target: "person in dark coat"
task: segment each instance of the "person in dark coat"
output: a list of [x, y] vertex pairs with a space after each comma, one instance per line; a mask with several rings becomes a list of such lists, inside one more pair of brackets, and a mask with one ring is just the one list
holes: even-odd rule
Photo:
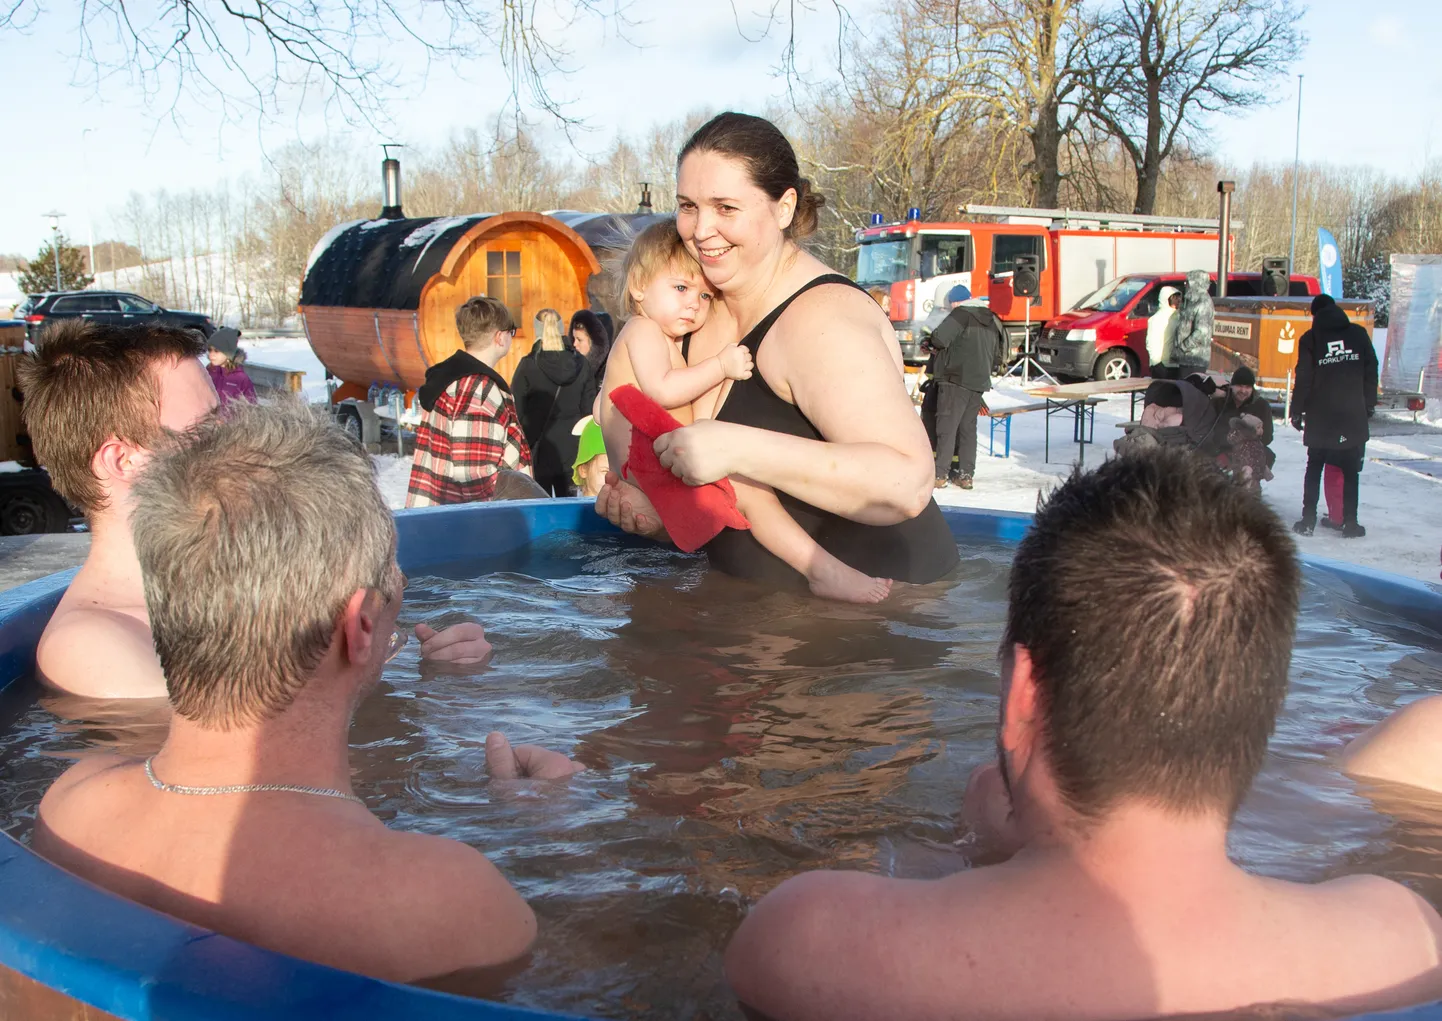
[[605, 325], [597, 314], [588, 310], [580, 310], [573, 314], [569, 324], [568, 335], [569, 344], [578, 353], [585, 357], [598, 381], [602, 380], [611, 343], [610, 335]]
[[[972, 304], [957, 304], [929, 336], [927, 343], [935, 352], [933, 388], [936, 392], [935, 488], [944, 488], [950, 479], [963, 489], [972, 489], [975, 468], [977, 419], [985, 394], [991, 387], [991, 372], [1006, 344], [1005, 334], [999, 320], [988, 308]], [[953, 477], [949, 470], [954, 454], [959, 460], [959, 469]]]
[[540, 339], [535, 349], [519, 361], [511, 382], [511, 389], [524, 434], [532, 452], [534, 478], [541, 487], [557, 496], [570, 496], [572, 468], [578, 441], [572, 430], [580, 419], [591, 414], [599, 389], [596, 376], [586, 358], [565, 345], [561, 331], [559, 314], [547, 308], [537, 317], [540, 324]]
[[1235, 370], [1230, 384], [1211, 399], [1222, 419], [1220, 431], [1227, 440], [1226, 463], [1238, 481], [1260, 493], [1260, 483], [1271, 478], [1270, 468], [1275, 461], [1275, 453], [1269, 448], [1274, 436], [1271, 406], [1255, 389], [1256, 379], [1254, 371], [1245, 364]]
[[1299, 535], [1312, 535], [1317, 521], [1317, 508], [1324, 465], [1335, 465], [1343, 474], [1343, 537], [1364, 537], [1366, 529], [1357, 522], [1359, 482], [1369, 430], [1368, 422], [1374, 411], [1378, 394], [1378, 362], [1372, 341], [1364, 328], [1353, 323], [1331, 297], [1319, 294], [1312, 302], [1313, 326], [1300, 337], [1291, 408], [1291, 424], [1301, 432], [1309, 455], [1304, 481], [1302, 518], [1293, 527]]

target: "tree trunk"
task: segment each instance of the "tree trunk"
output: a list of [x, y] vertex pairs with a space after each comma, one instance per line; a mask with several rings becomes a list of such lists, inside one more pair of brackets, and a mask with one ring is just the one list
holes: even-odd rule
[[1054, 98], [1050, 98], [1037, 110], [1037, 120], [1030, 134], [1034, 152], [1032, 173], [1033, 187], [1032, 205], [1038, 208], [1058, 208], [1060, 204], [1060, 191], [1061, 177], [1059, 155], [1061, 136], [1058, 120], [1058, 107]]

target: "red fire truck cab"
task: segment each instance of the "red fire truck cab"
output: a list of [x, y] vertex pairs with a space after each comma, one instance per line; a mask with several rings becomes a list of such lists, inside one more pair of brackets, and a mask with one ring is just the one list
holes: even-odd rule
[[[1191, 269], [1216, 269], [1218, 240], [1215, 220], [967, 205], [959, 210], [967, 216], [989, 218], [952, 222], [929, 222], [915, 218], [899, 223], [873, 225], [855, 232], [859, 248], [855, 280], [873, 294], [888, 312], [905, 360], [915, 365], [927, 360], [919, 344], [934, 312], [943, 311], [961, 297], [985, 299], [1006, 326], [1015, 352], [1029, 330], [1035, 340], [1043, 325], [1117, 277], [1133, 273], [1183, 273]], [[1018, 254], [1037, 257], [1040, 295], [1030, 300], [1012, 295], [1011, 274]]]

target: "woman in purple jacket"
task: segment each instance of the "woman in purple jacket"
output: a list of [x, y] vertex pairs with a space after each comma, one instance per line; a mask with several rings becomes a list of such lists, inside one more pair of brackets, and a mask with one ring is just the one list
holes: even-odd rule
[[222, 407], [235, 399], [243, 399], [252, 403], [257, 403], [256, 391], [252, 381], [242, 367], [246, 358], [245, 352], [238, 347], [239, 330], [223, 327], [214, 332], [207, 342], [208, 370]]

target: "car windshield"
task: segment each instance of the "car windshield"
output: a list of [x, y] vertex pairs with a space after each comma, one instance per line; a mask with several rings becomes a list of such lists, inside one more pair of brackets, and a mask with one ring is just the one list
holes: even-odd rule
[[1084, 310], [1114, 312], [1124, 309], [1138, 293], [1147, 287], [1153, 281], [1140, 277], [1122, 277], [1114, 279], [1083, 299], [1074, 306], [1073, 310]]
[[858, 254], [856, 281], [863, 285], [894, 283], [911, 277], [910, 267], [912, 242], [908, 239], [867, 242], [861, 244]]

